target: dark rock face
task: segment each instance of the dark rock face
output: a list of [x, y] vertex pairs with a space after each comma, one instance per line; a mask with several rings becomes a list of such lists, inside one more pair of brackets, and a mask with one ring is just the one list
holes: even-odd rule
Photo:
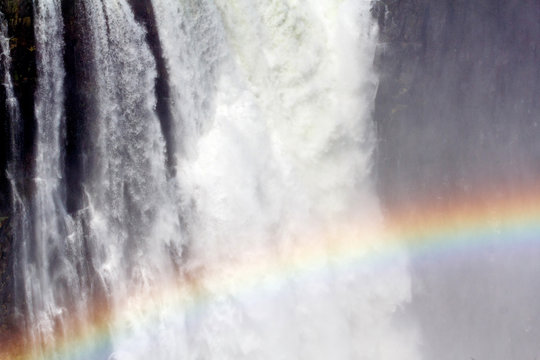
[[[11, 73], [17, 98], [20, 106], [22, 123], [22, 136], [18, 141], [19, 147], [17, 156], [23, 160], [18, 175], [23, 178], [27, 178], [32, 166], [31, 162], [33, 150], [35, 126], [34, 115], [34, 94], [36, 83], [36, 70], [35, 47], [33, 24], [33, 9], [31, 0], [9, 0], [0, 3], [0, 10], [7, 20], [9, 32], [12, 63]], [[1, 85], [0, 94], [0, 179], [0, 215], [9, 212], [10, 196], [9, 184], [6, 176], [7, 164], [12, 156], [10, 146], [10, 131], [11, 125], [8, 119], [5, 90]]]
[[155, 86], [157, 103], [156, 106], [156, 111], [159, 117], [162, 131], [166, 145], [167, 157], [167, 166], [170, 172], [175, 168], [173, 153], [176, 151], [173, 139], [174, 128], [169, 105], [170, 91], [168, 79], [168, 73], [163, 55], [160, 41], [153, 7], [150, 0], [129, 0], [137, 20], [146, 28], [147, 40], [153, 55], [156, 62], [157, 77]]
[[[17, 166], [11, 166], [10, 170], [16, 181], [21, 192], [30, 191], [30, 177], [33, 166], [33, 158], [35, 130], [34, 103], [34, 93], [36, 86], [36, 56], [33, 23], [33, 9], [31, 0], [9, 0], [0, 2], [0, 10], [8, 23], [8, 35], [10, 39], [11, 71], [15, 94], [19, 102], [20, 114], [20, 124], [16, 126], [10, 122], [4, 86], [0, 86], [0, 343], [2, 347], [0, 351], [0, 358], [10, 358], [6, 354], [19, 338], [20, 325], [15, 316], [14, 257], [16, 244], [13, 232], [14, 225], [18, 221], [12, 221], [11, 189], [7, 177], [7, 172], [10, 162], [17, 158]], [[11, 134], [13, 126], [18, 129], [15, 148], [11, 148]], [[0, 69], [3, 75], [4, 69]], [[8, 214], [9, 218], [3, 216]]]
[[[11, 256], [13, 252], [13, 238], [9, 219], [0, 220], [0, 343], [4, 346], [9, 346], [13, 340], [17, 338], [16, 334], [17, 324], [15, 324], [13, 313], [14, 305], [13, 282], [12, 270], [13, 264], [13, 257]], [[2, 350], [6, 349], [0, 349], [0, 359], [2, 356]]]
[[[378, 132], [377, 165], [379, 193], [387, 210], [406, 203], [414, 213], [414, 202], [419, 199], [432, 203], [451, 204], [455, 196], [465, 197], [481, 192], [500, 196], [520, 189], [521, 184], [534, 183], [540, 173], [540, 2], [536, 0], [379, 0], [372, 11], [381, 26], [381, 45], [376, 63], [381, 77], [376, 101], [375, 118]], [[523, 249], [505, 249], [487, 247], [478, 251], [452, 255], [451, 260], [412, 258], [413, 301], [409, 309], [419, 323], [422, 335], [424, 358], [448, 360], [461, 359], [534, 359], [538, 354], [537, 340], [540, 336], [540, 313], [537, 303], [540, 286], [538, 279], [538, 262], [540, 251], [534, 247]]]
[[[67, 186], [66, 196], [68, 211], [74, 212], [80, 209], [82, 202], [82, 181], [85, 173], [89, 172], [87, 155], [89, 156], [87, 140], [85, 134], [92, 131], [91, 127], [97, 115], [94, 110], [97, 109], [92, 74], [92, 56], [89, 52], [92, 47], [86, 34], [89, 28], [88, 21], [83, 14], [84, 4], [79, 0], [63, 0], [62, 4], [65, 44], [64, 60], [66, 71], [66, 105], [66, 142], [65, 175]], [[155, 59], [158, 73], [156, 80], [156, 89], [157, 101], [156, 108], [166, 140], [169, 169], [173, 167], [173, 148], [170, 113], [168, 104], [169, 92], [165, 62], [162, 53], [152, 5], [149, 0], [129, 0], [137, 20], [145, 28], [147, 39]]]
[[81, 205], [82, 189], [81, 176], [85, 166], [84, 150], [86, 146], [84, 134], [88, 131], [88, 119], [92, 118], [95, 112], [94, 102], [90, 79], [91, 75], [84, 65], [85, 45], [81, 35], [86, 21], [77, 15], [77, 8], [78, 0], [71, 0], [62, 2], [62, 11], [64, 22], [64, 64], [66, 72], [65, 85], [66, 138], [65, 155], [66, 202], [68, 211], [73, 212], [79, 209]]

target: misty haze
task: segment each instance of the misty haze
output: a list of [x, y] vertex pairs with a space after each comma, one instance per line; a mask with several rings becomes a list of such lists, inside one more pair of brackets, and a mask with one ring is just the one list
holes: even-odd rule
[[319, 360], [337, 359], [402, 360], [533, 360], [540, 357], [540, 4], [533, 0], [0, 0], [0, 360], [238, 360], [242, 359]]

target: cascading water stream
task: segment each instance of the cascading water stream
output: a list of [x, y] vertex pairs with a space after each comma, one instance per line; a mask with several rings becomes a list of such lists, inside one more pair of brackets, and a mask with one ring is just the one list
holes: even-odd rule
[[63, 109], [64, 101], [63, 83], [65, 74], [63, 66], [62, 55], [63, 48], [62, 33], [63, 24], [59, 1], [37, 1], [35, 5], [35, 32], [37, 48], [37, 70], [39, 78], [35, 95], [35, 114], [37, 121], [35, 153], [33, 176], [33, 195], [28, 199], [21, 200], [23, 207], [22, 214], [30, 217], [25, 228], [20, 228], [16, 235], [19, 241], [17, 262], [20, 273], [20, 297], [18, 301], [26, 318], [26, 325], [36, 357], [40, 353], [42, 344], [54, 344], [57, 336], [68, 329], [62, 329], [62, 322], [66, 315], [64, 311], [77, 292], [76, 282], [72, 281], [74, 276], [68, 249], [65, 241], [68, 233], [69, 220], [63, 204], [62, 163], [65, 114]]
[[[6, 105], [10, 123], [10, 132], [9, 136], [10, 146], [10, 157], [6, 175], [10, 182], [11, 192], [10, 204], [12, 211], [13, 218], [11, 222], [14, 237], [24, 242], [26, 233], [30, 229], [29, 216], [23, 199], [20, 192], [20, 179], [21, 175], [19, 167], [21, 162], [19, 143], [21, 137], [22, 129], [20, 109], [18, 100], [16, 96], [11, 74], [12, 66], [7, 21], [5, 21], [2, 13], [0, 13], [0, 39], [1, 63], [3, 72], [3, 84], [5, 91]], [[14, 270], [24, 273], [18, 263], [17, 259], [14, 260]], [[24, 287], [24, 281], [20, 281], [19, 287]], [[18, 260], [24, 264], [24, 259]], [[16, 284], [14, 289], [18, 289]], [[22, 320], [20, 318], [15, 320]]]
[[165, 165], [165, 144], [160, 132], [159, 121], [154, 111], [156, 101], [154, 91], [155, 66], [142, 29], [136, 22], [127, 2], [109, 3], [89, 0], [82, 3], [81, 12], [88, 25], [84, 32], [92, 41], [88, 49], [92, 62], [96, 92], [97, 112], [91, 132], [95, 140], [92, 144], [89, 172], [85, 185], [92, 239], [95, 268], [104, 282], [103, 286], [112, 290], [117, 283], [133, 280], [151, 283], [152, 272], [145, 272], [146, 266], [158, 270], [171, 264], [163, 263], [166, 251], [179, 256], [182, 237], [180, 233], [179, 222], [167, 177]]
[[12, 60], [10, 54], [10, 47], [8, 35], [8, 27], [3, 14], [0, 13], [0, 53], [3, 72], [3, 84], [6, 94], [6, 103], [8, 110], [8, 115], [11, 122], [11, 132], [10, 136], [11, 140], [10, 149], [12, 154], [17, 153], [15, 141], [16, 135], [18, 131], [16, 127], [20, 125], [20, 113], [19, 104], [15, 94], [12, 78], [10, 73]]
[[10, 122], [10, 152], [11, 160], [8, 169], [8, 176], [12, 184], [12, 201], [14, 208], [16, 203], [20, 203], [17, 193], [17, 187], [14, 181], [18, 176], [16, 165], [20, 163], [18, 141], [21, 131], [21, 123], [19, 102], [16, 96], [12, 78], [10, 73], [12, 66], [12, 61], [10, 53], [10, 47], [8, 33], [8, 27], [3, 14], [0, 12], [0, 55], [3, 72], [3, 86], [5, 90], [6, 98], [6, 105]]
[[[63, 156], [65, 117], [64, 107], [63, 28], [59, 1], [36, 1], [35, 18], [39, 81], [36, 93], [37, 139], [34, 178], [35, 190], [26, 209], [32, 215], [33, 232], [25, 232], [18, 260], [23, 271], [20, 278], [27, 306], [25, 313], [37, 359], [50, 359], [46, 349], [68, 339], [71, 326], [101, 334], [98, 346], [73, 353], [53, 351], [52, 359], [333, 359], [418, 359], [414, 333], [394, 326], [394, 312], [411, 297], [405, 257], [400, 256], [384, 271], [359, 266], [342, 269], [332, 261], [333, 240], [344, 233], [352, 245], [381, 228], [382, 219], [370, 177], [371, 156], [374, 144], [370, 116], [377, 81], [372, 68], [377, 33], [370, 17], [370, 1], [216, 0], [151, 0], [170, 93], [171, 134], [164, 136], [156, 110], [156, 61], [148, 45], [144, 27], [138, 23], [128, 1], [81, 0], [74, 4], [86, 77], [84, 85], [92, 102], [92, 110], [82, 116], [88, 124], [82, 177], [83, 207], [71, 216], [66, 213]], [[312, 275], [301, 275], [291, 265], [315, 248], [319, 262]], [[268, 270], [254, 280], [245, 281], [245, 274], [259, 266], [283, 274], [281, 281], [270, 282], [274, 275]], [[377, 239], [363, 239], [364, 247], [377, 250]], [[169, 173], [166, 159], [172, 156], [175, 169]], [[244, 281], [257, 290], [239, 289]], [[267, 280], [272, 286], [256, 285]]]

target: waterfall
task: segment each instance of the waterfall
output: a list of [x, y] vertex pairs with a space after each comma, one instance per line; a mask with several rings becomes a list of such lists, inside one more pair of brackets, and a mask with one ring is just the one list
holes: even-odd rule
[[114, 288], [118, 282], [135, 281], [151, 282], [153, 277], [158, 275], [144, 270], [147, 266], [155, 270], [168, 265], [163, 263], [168, 254], [173, 255], [172, 261], [180, 254], [182, 241], [178, 216], [165, 164], [165, 146], [158, 118], [154, 111], [156, 100], [154, 92], [155, 64], [145, 39], [142, 27], [137, 23], [127, 2], [121, 1], [114, 4], [105, 2], [88, 0], [83, 2], [88, 26], [84, 31], [93, 39], [89, 48], [94, 74], [97, 108], [91, 131], [94, 138], [90, 151], [92, 159], [85, 187], [88, 204], [88, 214], [92, 235], [92, 240], [94, 267], [107, 288]]
[[[37, 122], [34, 167], [32, 178], [33, 193], [29, 199], [21, 199], [15, 205], [15, 214], [27, 218], [14, 234], [18, 237], [17, 272], [21, 297], [18, 301], [24, 313], [30, 339], [36, 355], [41, 351], [40, 346], [46, 343], [55, 344], [55, 332], [61, 325], [68, 296], [74, 297], [77, 291], [71, 272], [69, 254], [65, 241], [69, 224], [63, 203], [62, 167], [64, 128], [65, 117], [63, 108], [64, 102], [63, 81], [65, 75], [62, 58], [63, 45], [62, 36], [62, 20], [59, 1], [37, 1], [34, 7], [38, 81], [35, 97], [35, 114]], [[15, 195], [18, 190], [13, 186]], [[17, 213], [19, 206], [21, 210]]]
[[10, 123], [10, 152], [11, 160], [8, 169], [8, 176], [10, 180], [12, 189], [12, 206], [15, 207], [15, 203], [19, 202], [17, 199], [17, 194], [15, 180], [18, 176], [16, 167], [20, 160], [18, 155], [20, 151], [17, 139], [20, 139], [21, 127], [20, 109], [18, 100], [16, 96], [11, 74], [12, 62], [10, 51], [10, 46], [8, 34], [8, 26], [3, 14], [0, 11], [0, 48], [1, 64], [3, 71], [3, 84], [5, 91], [6, 105]]
[[[3, 71], [3, 86], [5, 90], [5, 94], [7, 113], [9, 117], [9, 153], [10, 158], [6, 169], [11, 191], [10, 205], [12, 210], [12, 216], [11, 225], [13, 236], [24, 243], [25, 239], [26, 231], [29, 231], [29, 216], [22, 196], [20, 191], [21, 181], [21, 173], [19, 167], [21, 165], [20, 146], [20, 142], [22, 131], [21, 116], [19, 103], [15, 93], [14, 83], [11, 75], [12, 65], [12, 61], [10, 51], [10, 43], [8, 33], [8, 23], [4, 20], [4, 16], [0, 11], [0, 33], [1, 67]], [[15, 273], [19, 272], [24, 273], [23, 269], [19, 267], [17, 259], [13, 259]], [[24, 281], [20, 281], [20, 283], [13, 288], [14, 292], [19, 287], [24, 287]], [[15, 314], [11, 322], [16, 322], [22, 319]], [[12, 254], [13, 258], [17, 258], [16, 254]], [[24, 258], [20, 260], [24, 263]], [[0, 353], [1, 356], [6, 353]]]
[[[16, 97], [12, 78], [10, 73], [12, 60], [11, 60], [9, 39], [8, 36], [8, 27], [3, 14], [0, 12], [0, 47], [1, 63], [4, 74], [3, 75], [3, 84], [6, 94], [6, 104], [11, 125], [11, 130], [10, 139], [11, 137], [10, 149], [12, 154], [18, 153], [17, 152], [15, 141], [16, 135], [19, 131], [17, 127], [20, 125], [20, 110], [18, 101]], [[12, 173], [14, 171], [10, 169]]]
[[[145, 3], [152, 9], [161, 54], [152, 53], [147, 34], [150, 25], [139, 22], [128, 0], [77, 0], [74, 5], [79, 55], [84, 67], [84, 79], [79, 79], [91, 106], [80, 117], [85, 123], [81, 173], [82, 207], [69, 214], [66, 204], [65, 157], [66, 107], [63, 20], [59, 0], [35, 2], [38, 84], [35, 97], [37, 129], [32, 192], [23, 209], [32, 221], [19, 236], [18, 266], [24, 316], [36, 359], [306, 359], [418, 359], [414, 332], [395, 325], [395, 314], [410, 298], [410, 283], [405, 256], [397, 256], [393, 264], [382, 269], [366, 266], [341, 267], [331, 259], [335, 241], [376, 250], [383, 220], [370, 176], [374, 139], [370, 116], [378, 80], [372, 67], [378, 31], [370, 16], [370, 1], [292, 0], [184, 0], [150, 0]], [[169, 96], [165, 101], [171, 115], [166, 129], [156, 109], [158, 100], [156, 56], [163, 56]], [[294, 268], [313, 249], [318, 265], [306, 272]], [[95, 333], [94, 343], [75, 351], [71, 332], [82, 338]]]

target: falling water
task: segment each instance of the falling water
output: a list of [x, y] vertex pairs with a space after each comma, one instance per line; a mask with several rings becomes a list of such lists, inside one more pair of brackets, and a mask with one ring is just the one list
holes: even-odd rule
[[134, 16], [127, 2], [105, 3], [89, 0], [83, 2], [88, 26], [85, 31], [93, 40], [89, 48], [92, 58], [96, 91], [97, 111], [92, 127], [92, 134], [95, 138], [91, 146], [92, 160], [89, 165], [89, 175], [85, 184], [94, 255], [94, 266], [105, 287], [114, 288], [120, 280], [151, 282], [154, 275], [148, 268], [159, 269], [167, 265], [162, 263], [168, 254], [175, 256], [180, 255], [182, 238], [171, 185], [168, 180], [165, 164], [165, 143], [160, 131], [159, 119], [154, 111], [156, 100], [154, 92], [155, 65], [141, 26], [135, 22]]
[[6, 94], [6, 102], [8, 110], [8, 115], [11, 122], [11, 140], [10, 149], [12, 153], [16, 153], [15, 144], [16, 133], [19, 131], [15, 127], [20, 124], [20, 113], [19, 104], [15, 94], [12, 78], [10, 72], [11, 68], [10, 43], [9, 45], [8, 28], [7, 23], [4, 18], [4, 14], [0, 13], [0, 47], [1, 65], [4, 73], [3, 76], [3, 84]]
[[[2, 13], [0, 13], [0, 35], [1, 65], [3, 72], [3, 84], [5, 91], [7, 113], [9, 117], [9, 143], [10, 160], [7, 169], [7, 176], [10, 183], [11, 193], [10, 203], [12, 210], [13, 217], [11, 224], [14, 236], [24, 242], [26, 233], [30, 228], [28, 212], [20, 192], [21, 182], [21, 173], [19, 168], [21, 161], [20, 152], [20, 142], [22, 130], [21, 117], [19, 103], [15, 94], [15, 90], [11, 74], [12, 66], [12, 61], [10, 51], [10, 43], [8, 35], [8, 26]], [[14, 270], [24, 273], [18, 265], [17, 259], [14, 260]], [[18, 284], [21, 288], [25, 284]], [[14, 316], [15, 321], [19, 320]], [[20, 261], [24, 263], [24, 258]]]
[[[9, 177], [12, 183], [13, 190], [16, 190], [16, 186], [13, 181], [17, 176], [15, 166], [21, 160], [16, 156], [19, 152], [17, 141], [20, 138], [21, 126], [20, 112], [19, 103], [16, 97], [11, 73], [12, 61], [10, 53], [10, 46], [8, 34], [8, 27], [3, 14], [0, 12], [0, 48], [1, 66], [3, 70], [3, 84], [6, 96], [6, 103], [10, 124], [10, 148], [11, 162], [8, 171]], [[16, 201], [16, 191], [13, 191], [14, 194], [12, 200], [14, 205]]]
[[26, 226], [16, 233], [19, 243], [19, 252], [17, 261], [22, 281], [20, 285], [22, 299], [18, 300], [23, 309], [31, 343], [37, 355], [40, 351], [40, 344], [55, 342], [54, 333], [56, 327], [60, 327], [62, 318], [67, 315], [62, 312], [68, 296], [74, 297], [76, 290], [74, 276], [65, 242], [65, 238], [67, 234], [68, 220], [63, 204], [62, 195], [62, 143], [64, 135], [64, 123], [65, 117], [63, 109], [64, 96], [63, 89], [64, 71], [62, 58], [63, 42], [58, 40], [62, 38], [62, 20], [59, 1], [38, 1], [35, 5], [35, 32], [37, 48], [37, 68], [39, 78], [35, 95], [35, 115], [37, 120], [35, 162], [33, 177], [34, 193], [30, 199], [21, 200], [25, 208], [21, 213], [31, 217]]
[[[62, 18], [59, 1], [36, 1], [35, 18], [39, 81], [36, 93], [37, 130], [33, 194], [29, 203], [33, 232], [25, 232], [19, 257], [27, 323], [37, 359], [42, 349], [68, 338], [71, 327], [90, 328], [97, 317], [106, 321], [106, 340], [99, 348], [67, 357], [57, 353], [57, 359], [255, 359], [417, 359], [414, 332], [396, 325], [395, 312], [411, 297], [405, 258], [397, 257], [395, 263], [381, 271], [367, 267], [340, 269], [332, 264], [329, 253], [312, 277], [292, 273], [274, 285], [248, 293], [221, 286], [236, 281], [235, 266], [263, 257], [272, 259], [276, 268], [299, 248], [332, 248], [331, 238], [349, 224], [348, 237], [361, 238], [368, 229], [380, 227], [382, 219], [370, 177], [373, 134], [370, 116], [377, 80], [372, 68], [377, 31], [370, 17], [370, 1], [215, 0], [151, 0], [169, 93], [170, 127], [164, 128], [157, 112], [156, 59], [147, 40], [147, 28], [137, 20], [128, 1], [79, 0], [74, 4], [86, 74], [83, 82], [93, 108], [81, 116], [86, 123], [81, 186], [83, 207], [71, 214], [66, 213], [64, 170], [65, 114]], [[193, 305], [178, 308], [163, 295], [163, 286], [187, 289], [182, 300]], [[369, 247], [377, 249], [377, 239], [367, 239]], [[209, 300], [196, 304], [199, 293]], [[145, 298], [144, 305], [130, 298]]]

